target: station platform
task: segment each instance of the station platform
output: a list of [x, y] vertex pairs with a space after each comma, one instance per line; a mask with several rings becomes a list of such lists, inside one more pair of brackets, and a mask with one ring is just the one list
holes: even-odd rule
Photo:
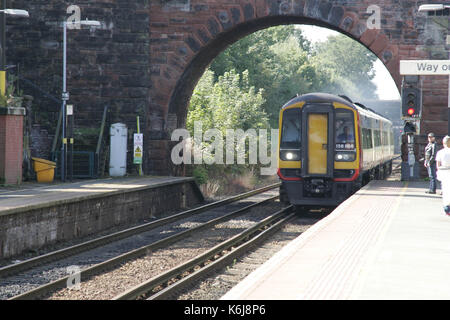
[[434, 195], [425, 194], [429, 182], [372, 181], [343, 203], [331, 213], [290, 243], [221, 298], [227, 300], [370, 300], [450, 299], [450, 217], [444, 214], [440, 190]]
[[144, 176], [142, 177], [127, 177], [86, 180], [69, 183], [60, 183], [56, 182], [51, 184], [33, 183], [25, 183], [17, 188], [0, 189], [0, 259], [13, 257], [31, 250], [35, 252], [41, 247], [61, 241], [66, 241], [91, 235], [115, 227], [126, 226], [144, 220], [160, 217], [175, 211], [201, 203], [205, 200], [193, 178]]

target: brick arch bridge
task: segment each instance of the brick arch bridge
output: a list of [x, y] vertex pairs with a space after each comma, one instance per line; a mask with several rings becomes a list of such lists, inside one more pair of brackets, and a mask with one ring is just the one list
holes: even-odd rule
[[[68, 82], [72, 100], [77, 107], [77, 123], [90, 122], [100, 117], [105, 103], [112, 107], [112, 122], [124, 122], [134, 130], [136, 114], [142, 115], [146, 122], [141, 126], [145, 134], [145, 172], [153, 174], [170, 174], [174, 172], [169, 160], [171, 148], [170, 135], [173, 130], [184, 126], [187, 106], [195, 85], [209, 63], [230, 44], [255, 31], [280, 24], [311, 24], [330, 28], [345, 34], [362, 43], [382, 60], [400, 90], [402, 78], [399, 74], [399, 59], [446, 59], [448, 49], [445, 45], [445, 37], [448, 32], [448, 17], [430, 17], [418, 11], [419, 4], [439, 1], [384, 0], [380, 1], [356, 0], [156, 0], [103, 0], [99, 1], [80, 2], [81, 19], [102, 20], [102, 28], [95, 30], [73, 30], [69, 32], [69, 77]], [[8, 63], [20, 63], [23, 74], [57, 96], [60, 89], [61, 31], [56, 22], [68, 18], [66, 11], [71, 1], [49, 0], [45, 2], [35, 0], [10, 0], [10, 5], [15, 8], [28, 9], [32, 14], [26, 22], [14, 21], [8, 27]], [[447, 77], [421, 77], [424, 107], [421, 134], [433, 130], [439, 135], [447, 134]]]
[[[229, 45], [243, 37], [260, 29], [283, 24], [310, 24], [333, 29], [349, 36], [364, 45], [381, 59], [392, 76], [399, 90], [403, 80], [399, 73], [399, 59], [421, 59], [445, 56], [445, 50], [439, 50], [440, 40], [434, 33], [436, 27], [429, 23], [426, 16], [418, 13], [418, 4], [413, 1], [384, 1], [379, 4], [380, 29], [374, 28], [376, 13], [369, 7], [374, 1], [281, 1], [277, 0], [193, 1], [166, 1], [150, 5], [150, 16], [152, 65], [157, 71], [152, 75], [151, 102], [151, 109], [160, 115], [161, 123], [150, 117], [150, 130], [165, 130], [168, 134], [174, 129], [184, 126], [188, 103], [196, 83], [212, 60]], [[432, 130], [440, 134], [446, 134], [446, 78], [425, 78], [422, 83], [424, 96], [424, 120], [421, 124], [421, 132]], [[169, 142], [153, 140], [148, 144], [157, 146], [161, 152], [152, 155], [151, 148], [149, 156], [157, 171], [166, 169], [157, 165], [163, 163], [170, 153]], [[432, 50], [426, 50], [424, 43], [431, 42]]]

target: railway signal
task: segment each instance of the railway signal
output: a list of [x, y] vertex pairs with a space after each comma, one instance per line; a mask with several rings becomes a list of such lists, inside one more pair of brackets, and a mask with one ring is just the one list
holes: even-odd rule
[[420, 118], [421, 114], [421, 98], [420, 89], [412, 87], [402, 88], [402, 117], [407, 118]]
[[404, 128], [404, 133], [411, 133], [416, 134], [417, 130], [415, 125], [411, 122], [406, 122]]

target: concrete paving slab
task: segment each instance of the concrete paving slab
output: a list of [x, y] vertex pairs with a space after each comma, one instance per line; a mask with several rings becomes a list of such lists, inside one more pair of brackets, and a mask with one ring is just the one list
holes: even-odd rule
[[252, 273], [223, 297], [224, 300], [307, 299], [339, 299], [450, 299], [450, 276], [447, 271], [450, 264], [450, 218], [443, 213], [441, 196], [437, 195], [427, 195], [428, 182], [373, 181], [345, 202], [334, 211], [285, 247], [266, 263]]

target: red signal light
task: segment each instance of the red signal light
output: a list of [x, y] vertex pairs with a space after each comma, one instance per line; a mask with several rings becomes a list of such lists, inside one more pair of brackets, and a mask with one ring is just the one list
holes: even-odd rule
[[409, 108], [408, 111], [407, 111], [410, 116], [414, 114], [415, 113], [415, 109], [413, 108]]

